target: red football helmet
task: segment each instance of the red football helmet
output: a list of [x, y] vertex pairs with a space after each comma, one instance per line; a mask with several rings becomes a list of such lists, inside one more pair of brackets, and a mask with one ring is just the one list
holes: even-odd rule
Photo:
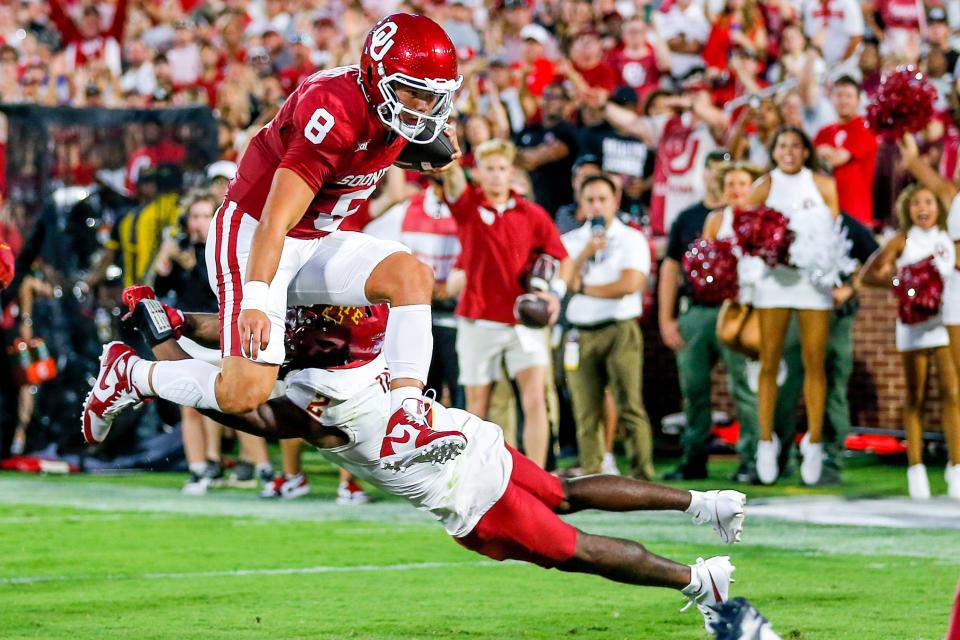
[[[436, 139], [443, 130], [451, 111], [454, 92], [461, 86], [462, 78], [458, 72], [458, 59], [454, 45], [441, 26], [430, 19], [419, 15], [398, 13], [386, 17], [376, 24], [366, 38], [360, 60], [360, 85], [384, 125], [412, 143], [428, 144]], [[423, 113], [404, 104], [397, 93], [398, 88], [410, 90], [426, 103], [429, 112]], [[431, 130], [427, 126], [430, 122], [434, 125]]]
[[385, 333], [389, 307], [385, 304], [365, 307], [347, 307], [321, 304], [308, 307], [295, 307], [288, 310], [286, 322], [286, 349], [288, 360], [285, 364], [285, 369], [322, 368], [335, 368], [369, 362], [380, 354]]

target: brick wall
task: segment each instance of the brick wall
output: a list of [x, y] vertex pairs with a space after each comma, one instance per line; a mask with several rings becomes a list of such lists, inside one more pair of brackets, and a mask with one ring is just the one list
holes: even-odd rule
[[[862, 292], [860, 309], [854, 327], [854, 370], [850, 380], [849, 393], [852, 425], [857, 426], [901, 429], [900, 404], [906, 392], [900, 357], [896, 350], [894, 334], [896, 307], [893, 297], [887, 290], [867, 289]], [[655, 425], [665, 415], [682, 410], [675, 361], [672, 353], [661, 343], [656, 324], [656, 309], [647, 312], [643, 328], [645, 340], [644, 395], [648, 410]], [[926, 430], [941, 431], [937, 375], [934, 366], [928, 384], [928, 399], [926, 411]], [[733, 408], [726, 392], [724, 373], [720, 364], [714, 371], [713, 399], [715, 408], [732, 412]]]

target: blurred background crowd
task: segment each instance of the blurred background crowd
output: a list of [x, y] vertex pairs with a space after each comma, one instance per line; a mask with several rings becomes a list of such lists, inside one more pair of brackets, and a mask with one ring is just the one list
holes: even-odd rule
[[[717, 179], [719, 165], [744, 161], [762, 173], [771, 167], [768, 145], [781, 125], [796, 126], [814, 141], [817, 157], [837, 181], [841, 209], [876, 234], [896, 224], [895, 197], [912, 178], [898, 145], [878, 140], [861, 117], [884, 72], [904, 63], [920, 67], [937, 89], [936, 116], [917, 140], [916, 156], [948, 181], [957, 178], [960, 104], [955, 74], [960, 52], [960, 2], [911, 0], [480, 0], [397, 1], [271, 0], [19, 0], [0, 3], [0, 168], [4, 198], [0, 234], [17, 258], [17, 276], [2, 295], [0, 385], [0, 457], [39, 451], [87, 469], [126, 467], [182, 468], [185, 447], [198, 493], [224, 475], [220, 428], [194, 414], [155, 403], [131, 415], [96, 452], [82, 448], [77, 416], [102, 343], [121, 333], [119, 293], [125, 285], [146, 281], [185, 310], [216, 310], [200, 254], [210, 219], [252, 134], [271, 119], [288, 94], [315, 70], [357, 63], [363, 39], [376, 20], [392, 11], [423, 13], [444, 26], [457, 48], [464, 81], [454, 112], [468, 172], [484, 142], [512, 140], [513, 193], [544, 208], [563, 235], [599, 216], [634, 229], [643, 242], [631, 267], [644, 275], [619, 297], [637, 301], [607, 317], [600, 311], [569, 308], [549, 339], [554, 357], [546, 372], [546, 411], [554, 436], [547, 463], [586, 452], [572, 472], [620, 471], [613, 455], [618, 430], [625, 431], [631, 474], [653, 476], [653, 440], [660, 440], [664, 407], [647, 412], [640, 390], [644, 337], [675, 351], [688, 412], [679, 422], [704, 419], [688, 400], [706, 393], [683, 374], [712, 362], [687, 358], [675, 322], [679, 310], [655, 313], [656, 271], [673, 224], [683, 211], [707, 201], [707, 211], [725, 204]], [[402, 239], [408, 213], [432, 220], [431, 233], [450, 238], [437, 261], [435, 386], [455, 406], [467, 403], [458, 380], [454, 314], [457, 287], [445, 287], [460, 250], [439, 181], [393, 168], [372, 200], [345, 225]], [[600, 366], [610, 378], [605, 396], [571, 409], [571, 399], [586, 392], [574, 382], [592, 347], [577, 336], [626, 319], [643, 331], [631, 344], [638, 360]], [[283, 482], [297, 476], [296, 451], [284, 452], [284, 474], [274, 472], [262, 440], [242, 440], [233, 477], [278, 496]], [[507, 374], [492, 392], [488, 410], [517, 442], [527, 412], [542, 410]], [[708, 443], [702, 433], [685, 442], [680, 478], [705, 474]], [[581, 184], [598, 173], [612, 178], [613, 207], [579, 198]], [[563, 236], [571, 257], [592, 260], [604, 247]], [[751, 482], [753, 453], [747, 441], [737, 479]], [[646, 396], [657, 393], [659, 371], [647, 369]], [[685, 312], [682, 289], [669, 303]], [[647, 127], [645, 115], [666, 126]]]

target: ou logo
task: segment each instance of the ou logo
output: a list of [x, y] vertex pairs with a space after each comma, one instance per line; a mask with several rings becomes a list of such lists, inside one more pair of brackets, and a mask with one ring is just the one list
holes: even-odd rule
[[371, 35], [370, 56], [376, 61], [380, 63], [394, 43], [393, 37], [397, 33], [398, 29], [397, 25], [393, 22], [386, 22]]

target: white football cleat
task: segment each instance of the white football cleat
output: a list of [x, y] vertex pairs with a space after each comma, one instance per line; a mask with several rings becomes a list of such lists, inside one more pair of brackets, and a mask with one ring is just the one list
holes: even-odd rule
[[698, 558], [696, 564], [690, 565], [691, 571], [691, 583], [681, 591], [690, 600], [680, 611], [686, 611], [691, 605], [695, 605], [703, 616], [706, 630], [711, 631], [711, 623], [715, 623], [720, 621], [716, 608], [728, 600], [730, 582], [734, 582], [732, 575], [735, 569], [728, 556], [718, 556], [707, 559]]
[[757, 476], [760, 482], [767, 485], [773, 484], [777, 479], [779, 475], [779, 467], [778, 458], [780, 451], [780, 442], [777, 435], [774, 433], [771, 441], [759, 440], [757, 444], [756, 459], [756, 468]]
[[931, 493], [925, 465], [921, 463], [909, 466], [907, 472], [909, 496], [913, 499], [930, 499]]
[[960, 465], [948, 464], [945, 474], [947, 485], [947, 494], [949, 498], [960, 500]]
[[130, 369], [139, 359], [132, 348], [121, 342], [115, 341], [105, 345], [100, 358], [100, 369], [92, 388], [86, 397], [82, 414], [82, 431], [85, 441], [89, 444], [99, 444], [106, 438], [115, 419], [123, 410], [141, 404], [144, 398], [130, 382]]
[[799, 447], [801, 455], [803, 459], [800, 468], [800, 474], [803, 483], [808, 486], [815, 485], [819, 482], [821, 476], [824, 457], [825, 457], [823, 443], [811, 443], [809, 440], [809, 432], [802, 437]]
[[694, 524], [710, 524], [726, 544], [740, 543], [745, 511], [746, 495], [740, 492], [732, 490], [714, 490], [703, 492], [690, 490], [692, 500], [687, 512], [692, 514]]

